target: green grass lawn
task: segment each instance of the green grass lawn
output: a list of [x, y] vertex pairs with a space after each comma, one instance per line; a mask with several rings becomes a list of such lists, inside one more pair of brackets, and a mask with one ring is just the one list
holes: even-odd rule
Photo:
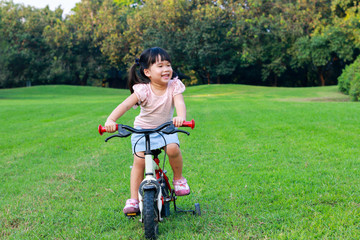
[[[307, 88], [272, 88], [235, 85], [207, 85], [188, 88], [184, 95], [188, 112], [188, 119], [195, 118], [196, 126], [189, 137], [180, 135], [181, 146], [184, 158], [184, 176], [188, 179], [192, 192], [189, 196], [178, 198], [178, 207], [189, 209], [198, 201], [202, 209], [202, 217], [174, 213], [159, 225], [160, 239], [357, 239], [360, 235], [360, 103], [348, 102], [348, 97], [337, 92], [337, 87]], [[0, 239], [143, 239], [142, 224], [136, 219], [132, 221], [123, 216], [122, 209], [129, 196], [129, 177], [132, 160], [130, 139], [116, 139], [104, 144], [104, 137], [97, 134], [97, 126], [104, 123], [111, 111], [129, 94], [127, 90], [66, 86], [41, 86], [37, 87], [0, 90], [0, 124], [1, 128], [0, 157]], [[139, 110], [131, 110], [117, 122], [131, 125]]]

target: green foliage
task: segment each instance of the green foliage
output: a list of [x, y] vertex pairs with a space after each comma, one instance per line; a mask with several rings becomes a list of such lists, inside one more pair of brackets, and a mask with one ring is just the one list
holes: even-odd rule
[[249, 0], [245, 1], [159, 0], [148, 1], [138, 0], [100, 0], [82, 1], [76, 4], [72, 14], [63, 19], [61, 8], [52, 11], [48, 8], [38, 9], [0, 0], [0, 53], [0, 87], [24, 86], [26, 81], [34, 84], [61, 83], [81, 85], [99, 85], [104, 82], [108, 82], [110, 87], [126, 87], [126, 70], [145, 47], [159, 46], [165, 48], [172, 55], [175, 71], [183, 77], [186, 84], [235, 83], [280, 86], [307, 86], [336, 84], [336, 80], [345, 64], [349, 64], [358, 56], [360, 48], [360, 12], [358, 2], [333, 0], [321, 1], [269, 1]]
[[346, 66], [342, 74], [342, 75], [339, 76], [338, 81], [338, 85], [339, 91], [343, 93], [348, 95], [349, 94], [351, 78], [352, 79], [354, 78], [354, 74], [348, 74], [350, 73], [349, 69], [351, 65], [350, 66]]
[[[222, 9], [210, 3], [205, 5], [198, 5], [193, 12], [192, 18], [189, 22], [184, 31], [187, 39], [189, 39], [185, 47], [186, 56], [189, 61], [185, 61], [184, 64], [188, 63], [187, 68], [195, 70], [200, 78], [202, 83], [206, 83], [210, 84], [212, 82], [221, 83], [221, 77], [231, 76], [236, 68], [236, 58], [231, 48], [233, 44], [230, 31], [232, 22], [229, 14]], [[227, 61], [223, 61], [223, 59], [227, 59]]]
[[[113, 49], [122, 44], [121, 37], [121, 32], [125, 30], [119, 26], [117, 22], [124, 20], [117, 16], [121, 14], [119, 8], [110, 0], [103, 1], [84, 1], [78, 4], [73, 10], [74, 14], [69, 16], [65, 21], [58, 21], [55, 27], [50, 27], [46, 28], [45, 35], [48, 42], [53, 48], [57, 57], [54, 61], [54, 69], [53, 74], [57, 75], [64, 83], [80, 85], [99, 85], [102, 80], [110, 77], [111, 72], [113, 68], [123, 66], [120, 62], [121, 56], [125, 54], [120, 52], [121, 49]], [[119, 86], [119, 82], [111, 84]], [[120, 81], [123, 79], [114, 79], [114, 81]], [[125, 87], [122, 83], [121, 87]]]
[[360, 73], [359, 70], [356, 74], [355, 72], [355, 76], [353, 80], [352, 82], [351, 80], [350, 86], [350, 90], [349, 94], [351, 97], [353, 101], [359, 101], [360, 95]]
[[350, 65], [346, 66], [343, 72], [339, 78], [339, 82], [338, 85], [340, 92], [342, 92], [346, 94], [351, 96], [353, 101], [358, 101], [360, 94], [360, 64], [360, 57], [358, 57], [356, 61]]
[[14, 4], [11, 2], [0, 2], [1, 10], [0, 26], [1, 44], [1, 55], [3, 56], [0, 60], [0, 69], [2, 73], [0, 76], [0, 87], [11, 87], [22, 86], [27, 82], [31, 82], [35, 84], [47, 84], [53, 80], [47, 77], [50, 70], [49, 65], [54, 57], [50, 48], [47, 44], [43, 35], [43, 31], [46, 26], [52, 27], [57, 19], [61, 18], [62, 10], [58, 9], [52, 12], [48, 7], [41, 9], [35, 9], [22, 5]]
[[333, 0], [332, 3], [332, 9], [334, 13], [334, 25], [339, 27], [350, 36], [350, 38], [356, 45], [358, 48], [360, 45], [360, 5], [359, 1], [345, 0], [346, 1], [340, 0]]

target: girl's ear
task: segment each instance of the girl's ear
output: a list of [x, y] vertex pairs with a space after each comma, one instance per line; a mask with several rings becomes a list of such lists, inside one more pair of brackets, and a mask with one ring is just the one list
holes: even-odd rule
[[147, 76], [149, 79], [151, 75], [150, 69], [144, 69], [144, 73], [146, 77]]

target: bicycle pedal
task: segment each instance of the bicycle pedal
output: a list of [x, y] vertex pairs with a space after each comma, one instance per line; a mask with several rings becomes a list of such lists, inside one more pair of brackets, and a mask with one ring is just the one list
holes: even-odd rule
[[139, 215], [140, 215], [140, 212], [136, 212], [138, 213], [125, 213], [125, 216], [130, 219], [133, 218], [134, 218]]

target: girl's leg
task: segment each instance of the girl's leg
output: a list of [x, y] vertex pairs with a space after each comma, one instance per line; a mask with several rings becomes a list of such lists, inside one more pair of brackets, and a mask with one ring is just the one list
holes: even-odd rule
[[166, 148], [168, 157], [169, 158], [169, 162], [172, 168], [174, 176], [174, 180], [178, 180], [182, 178], [183, 161], [181, 152], [179, 146], [175, 143], [170, 143], [172, 144], [168, 144]]
[[169, 159], [170, 164], [173, 170], [174, 175], [173, 182], [175, 193], [178, 196], [182, 196], [190, 194], [190, 189], [186, 179], [182, 177], [183, 161], [181, 153], [179, 146], [175, 143], [174, 143], [167, 145], [167, 152]]
[[[143, 179], [144, 175], [145, 164], [145, 160], [144, 159], [137, 157], [134, 153], [134, 159], [133, 166], [131, 172], [130, 182], [131, 198], [133, 199], [137, 199], [138, 201], [138, 190], [141, 183]], [[144, 157], [144, 153], [142, 152], [136, 154], [140, 156], [143, 157]]]

